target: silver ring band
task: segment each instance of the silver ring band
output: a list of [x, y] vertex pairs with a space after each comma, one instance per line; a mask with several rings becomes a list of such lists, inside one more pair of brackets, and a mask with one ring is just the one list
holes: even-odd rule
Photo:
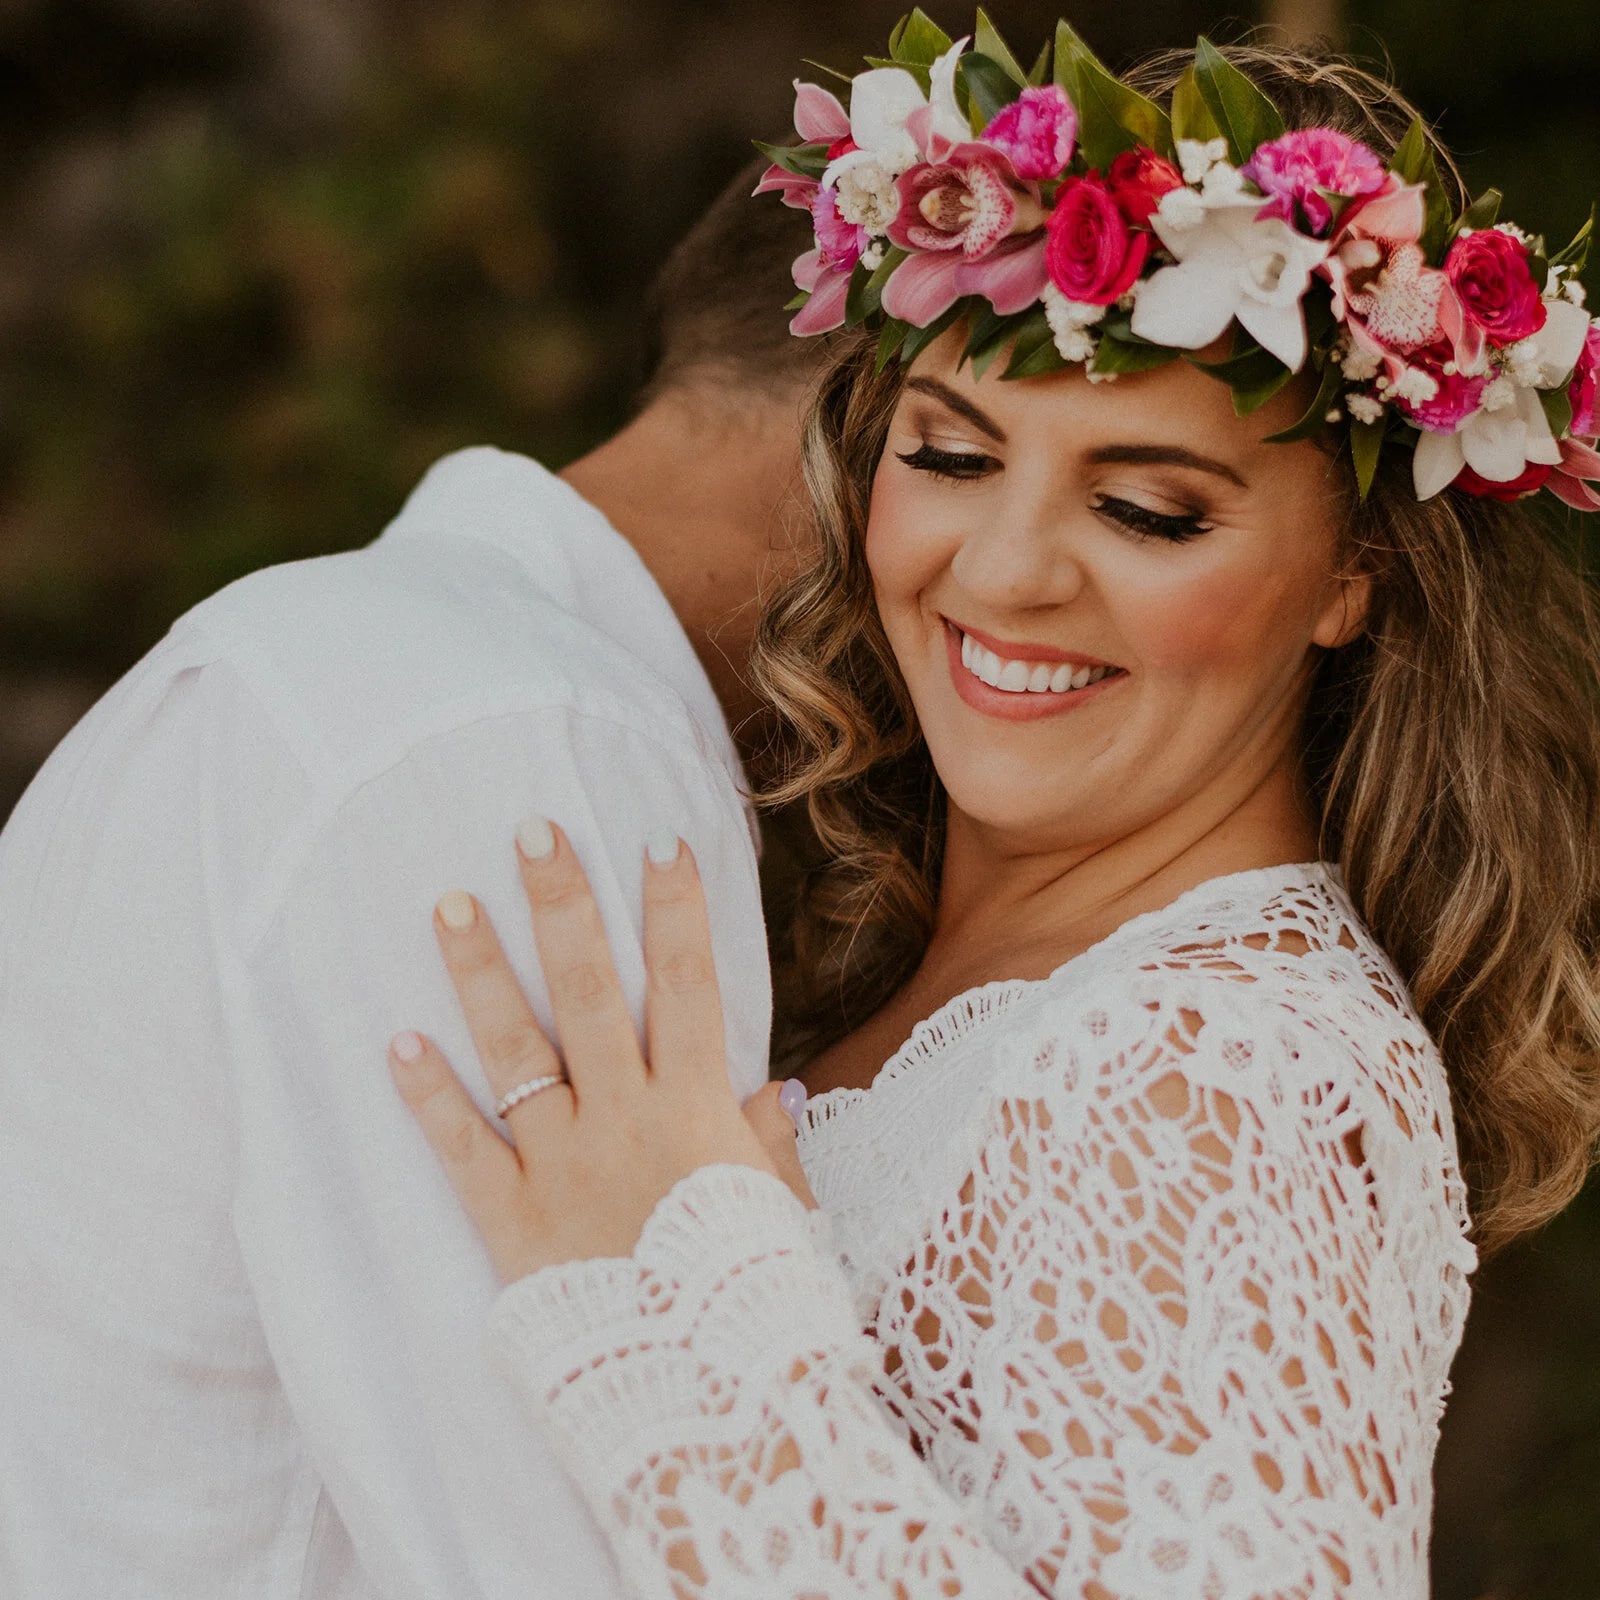
[[510, 1110], [520, 1103], [542, 1091], [567, 1082], [565, 1074], [553, 1074], [534, 1078], [517, 1085], [504, 1096], [495, 1107], [495, 1115], [503, 1119]]

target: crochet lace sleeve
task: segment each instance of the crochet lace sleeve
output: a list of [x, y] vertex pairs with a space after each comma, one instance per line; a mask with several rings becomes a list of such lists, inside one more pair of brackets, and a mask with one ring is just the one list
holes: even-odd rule
[[[508, 1288], [495, 1312], [497, 1353], [545, 1423], [639, 1594], [652, 1597], [1082, 1597], [1086, 1600], [1258, 1600], [1409, 1593], [1426, 1538], [1427, 1431], [1436, 1420], [1418, 1322], [1439, 1312], [1429, 1297], [1425, 1181], [1409, 1216], [1400, 1124], [1375, 1127], [1347, 1044], [1233, 1005], [1173, 996], [1044, 1019], [1003, 1041], [962, 1177], [923, 1219], [863, 1336], [846, 1280], [807, 1214], [775, 1179], [741, 1168], [703, 1168], [661, 1202], [632, 1259], [552, 1268]], [[1401, 1281], [1405, 1255], [1379, 1250], [1381, 1204], [1417, 1247], [1416, 1282]]]

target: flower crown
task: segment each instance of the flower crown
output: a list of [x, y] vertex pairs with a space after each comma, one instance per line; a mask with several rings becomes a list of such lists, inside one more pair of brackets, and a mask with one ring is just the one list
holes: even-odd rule
[[1420, 118], [1386, 164], [1368, 147], [1331, 128], [1290, 132], [1265, 94], [1202, 36], [1166, 111], [1112, 75], [1064, 21], [1027, 73], [981, 9], [972, 37], [953, 42], [919, 9], [898, 24], [884, 57], [849, 82], [849, 107], [817, 84], [796, 82], [796, 146], [762, 147], [773, 161], [757, 189], [812, 213], [816, 247], [794, 263], [796, 336], [861, 325], [880, 328], [878, 367], [914, 356], [959, 320], [968, 328], [963, 356], [979, 375], [1008, 350], [1007, 379], [1083, 364], [1091, 381], [1152, 369], [1210, 346], [1232, 327], [1229, 356], [1197, 364], [1230, 386], [1239, 415], [1255, 411], [1310, 363], [1322, 382], [1300, 422], [1272, 438], [1287, 443], [1345, 424], [1361, 496], [1367, 495], [1385, 442], [1413, 448], [1416, 494], [1426, 500], [1447, 487], [1508, 500], [1548, 488], [1572, 507], [1600, 511], [1600, 321], [1588, 317], [1582, 283], [1595, 215], [1560, 253], [1497, 216], [1501, 195], [1492, 188], [1453, 218]]

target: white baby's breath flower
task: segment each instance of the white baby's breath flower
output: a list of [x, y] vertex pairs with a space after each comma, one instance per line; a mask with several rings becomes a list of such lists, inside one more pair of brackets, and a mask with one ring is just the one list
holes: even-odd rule
[[1485, 412], [1492, 413], [1514, 408], [1518, 405], [1517, 392], [1518, 386], [1511, 378], [1502, 374], [1489, 383], [1482, 393], [1480, 400], [1480, 408]]
[[899, 209], [899, 194], [894, 175], [888, 167], [878, 161], [868, 160], [852, 166], [843, 166], [836, 176], [836, 204], [839, 215], [845, 222], [865, 227], [870, 234], [882, 236], [895, 218]]
[[1219, 137], [1208, 141], [1181, 139], [1177, 141], [1177, 152], [1182, 173], [1186, 183], [1193, 185], [1201, 183], [1214, 165], [1224, 159], [1227, 153], [1227, 144], [1225, 139]]
[[1584, 285], [1575, 277], [1569, 277], [1562, 286], [1562, 293], [1565, 299], [1571, 303], [1580, 307], [1584, 306], [1586, 302], [1586, 293]]
[[1507, 348], [1503, 353], [1504, 369], [1519, 387], [1537, 387], [1543, 368], [1543, 362], [1537, 342], [1531, 339], [1525, 339]]
[[873, 242], [862, 254], [860, 260], [862, 265], [870, 271], [874, 271], [883, 263], [886, 253], [885, 243], [880, 239]]
[[1525, 245], [1531, 244], [1531, 237], [1528, 233], [1513, 222], [1506, 221], [1495, 224], [1495, 230], [1505, 234]]
[[1094, 354], [1097, 342], [1096, 336], [1087, 330], [1104, 317], [1105, 307], [1072, 300], [1052, 283], [1047, 283], [1041, 296], [1041, 300], [1056, 349], [1064, 361], [1071, 363], [1087, 362]]
[[1377, 376], [1381, 369], [1381, 358], [1375, 354], [1359, 347], [1351, 346], [1341, 361], [1341, 371], [1346, 378], [1353, 382], [1369, 382]]
[[1109, 383], [1115, 382], [1119, 374], [1113, 371], [1103, 372], [1097, 372], [1091, 368], [1085, 373], [1090, 384]]
[[1195, 190], [1188, 188], [1175, 188], [1162, 195], [1157, 205], [1157, 213], [1169, 228], [1182, 231], [1198, 227], [1205, 221], [1207, 213], [1204, 200]]
[[1384, 406], [1379, 400], [1369, 395], [1357, 392], [1352, 392], [1346, 395], [1345, 405], [1350, 415], [1358, 421], [1369, 425], [1378, 422], [1384, 414]]
[[1438, 380], [1428, 373], [1416, 367], [1406, 367], [1390, 387], [1391, 394], [1396, 398], [1414, 405], [1426, 404], [1437, 396], [1439, 388]]

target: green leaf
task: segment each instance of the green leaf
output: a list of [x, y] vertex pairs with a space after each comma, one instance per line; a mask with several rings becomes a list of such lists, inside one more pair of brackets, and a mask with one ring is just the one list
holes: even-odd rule
[[997, 358], [1003, 353], [1010, 341], [1009, 334], [1003, 333], [993, 339], [984, 347], [973, 354], [970, 359], [972, 373], [975, 380], [981, 380]]
[[1055, 44], [1055, 75], [1057, 84], [1066, 92], [1079, 116], [1079, 145], [1089, 166], [1104, 169], [1118, 154], [1141, 143], [1169, 155], [1173, 148], [1170, 120], [1160, 107], [1116, 79], [1065, 21], [1058, 23]]
[[806, 291], [801, 291], [782, 307], [786, 311], [798, 311], [806, 305], [811, 297], [810, 293]]
[[1232, 354], [1221, 362], [1202, 362], [1190, 357], [1191, 363], [1229, 386], [1236, 415], [1245, 416], [1257, 410], [1283, 388], [1293, 375], [1286, 364], [1236, 329]]
[[870, 271], [858, 262], [851, 279], [846, 303], [846, 321], [848, 326], [857, 326], [880, 313], [883, 290], [893, 272], [909, 255], [908, 251], [895, 247], [888, 250], [882, 263], [875, 269]]
[[1365, 501], [1374, 482], [1386, 431], [1386, 418], [1370, 424], [1350, 419], [1350, 442], [1357, 481], [1359, 498]]
[[1587, 264], [1594, 235], [1596, 218], [1595, 208], [1592, 204], [1589, 217], [1570, 243], [1563, 249], [1550, 257], [1550, 265], [1568, 267], [1572, 276], [1582, 273]]
[[867, 56], [865, 59], [867, 66], [878, 69], [893, 69], [907, 72], [916, 80], [925, 96], [931, 93], [931, 75], [929, 67], [921, 64], [901, 62], [890, 58]]
[[1450, 229], [1451, 240], [1464, 229], [1481, 230], [1493, 227], [1498, 217], [1503, 198], [1501, 191], [1495, 188], [1489, 188], [1471, 203]]
[[1564, 384], [1556, 389], [1539, 392], [1539, 398], [1553, 434], [1558, 441], [1570, 431], [1573, 414], [1569, 384]]
[[1052, 60], [1052, 43], [1048, 38], [1041, 49], [1033, 68], [1028, 75], [1028, 84], [1033, 87], [1040, 87], [1050, 80]]
[[890, 38], [889, 54], [896, 65], [929, 67], [952, 47], [953, 40], [919, 7], [898, 23]]
[[1414, 119], [1391, 160], [1389, 170], [1409, 184], [1424, 183], [1425, 222], [1420, 244], [1428, 261], [1437, 263], [1449, 241], [1453, 221], [1437, 167], [1433, 146], [1422, 119], [1419, 115]]
[[847, 85], [853, 81], [851, 75], [834, 68], [827, 64], [810, 58], [803, 58], [803, 64], [811, 67]]
[[964, 361], [989, 344], [994, 338], [1007, 329], [1011, 319], [1002, 316], [994, 311], [992, 306], [985, 302], [982, 310], [974, 315], [969, 323], [968, 338], [963, 355]]
[[828, 164], [827, 145], [819, 143], [784, 146], [767, 144], [760, 141], [752, 141], [757, 149], [786, 171], [798, 176], [820, 180]]
[[1201, 36], [1196, 45], [1195, 80], [1201, 97], [1217, 125], [1221, 136], [1228, 141], [1230, 159], [1235, 166], [1245, 163], [1259, 145], [1280, 138], [1285, 130], [1284, 119], [1271, 101], [1242, 71], [1232, 65], [1206, 37]]
[[852, 272], [847, 291], [845, 322], [847, 327], [857, 327], [867, 320], [878, 307], [874, 303], [870, 308], [865, 302], [872, 276], [871, 272], [858, 260]]
[[881, 373], [894, 358], [900, 349], [910, 329], [905, 322], [894, 319], [887, 319], [881, 332], [874, 365], [875, 372]]
[[[1039, 353], [1046, 350], [1060, 363], [1059, 354], [1055, 351], [1052, 332], [1042, 306], [1036, 305], [1017, 326], [1011, 349], [1011, 359], [1002, 377], [1008, 380], [1032, 374], [1024, 369], [1036, 358], [1041, 363], [1048, 359]], [[1034, 370], [1041, 371], [1052, 369], [1040, 363]]]
[[1179, 359], [1180, 351], [1143, 342], [1129, 343], [1103, 333], [1088, 369], [1097, 374], [1114, 374], [1143, 372], [1164, 366]]
[[1289, 428], [1268, 436], [1265, 442], [1286, 444], [1317, 437], [1327, 425], [1326, 415], [1339, 401], [1345, 380], [1338, 362], [1330, 358], [1324, 367], [1320, 385], [1313, 401], [1301, 418]]
[[1006, 71], [1003, 66], [983, 54], [967, 53], [961, 59], [958, 76], [965, 81], [974, 111], [972, 122], [975, 133], [980, 133], [1004, 107], [1020, 97], [1022, 87]]
[[941, 316], [924, 328], [910, 328], [900, 349], [899, 355], [902, 365], [909, 366], [920, 352], [940, 337], [967, 313], [967, 303], [959, 300]]
[[1027, 79], [1020, 64], [982, 7], [977, 10], [973, 46], [973, 51], [996, 63], [1019, 88], [1027, 86]]
[[1199, 90], [1192, 67], [1182, 75], [1173, 91], [1171, 117], [1174, 138], [1204, 142], [1222, 136], [1222, 132]]
[[1066, 369], [1068, 364], [1061, 356], [1052, 341], [1048, 341], [1032, 350], [1024, 357], [1014, 350], [1011, 361], [1002, 376], [1003, 380], [1014, 381], [1035, 376], [1039, 376]]

